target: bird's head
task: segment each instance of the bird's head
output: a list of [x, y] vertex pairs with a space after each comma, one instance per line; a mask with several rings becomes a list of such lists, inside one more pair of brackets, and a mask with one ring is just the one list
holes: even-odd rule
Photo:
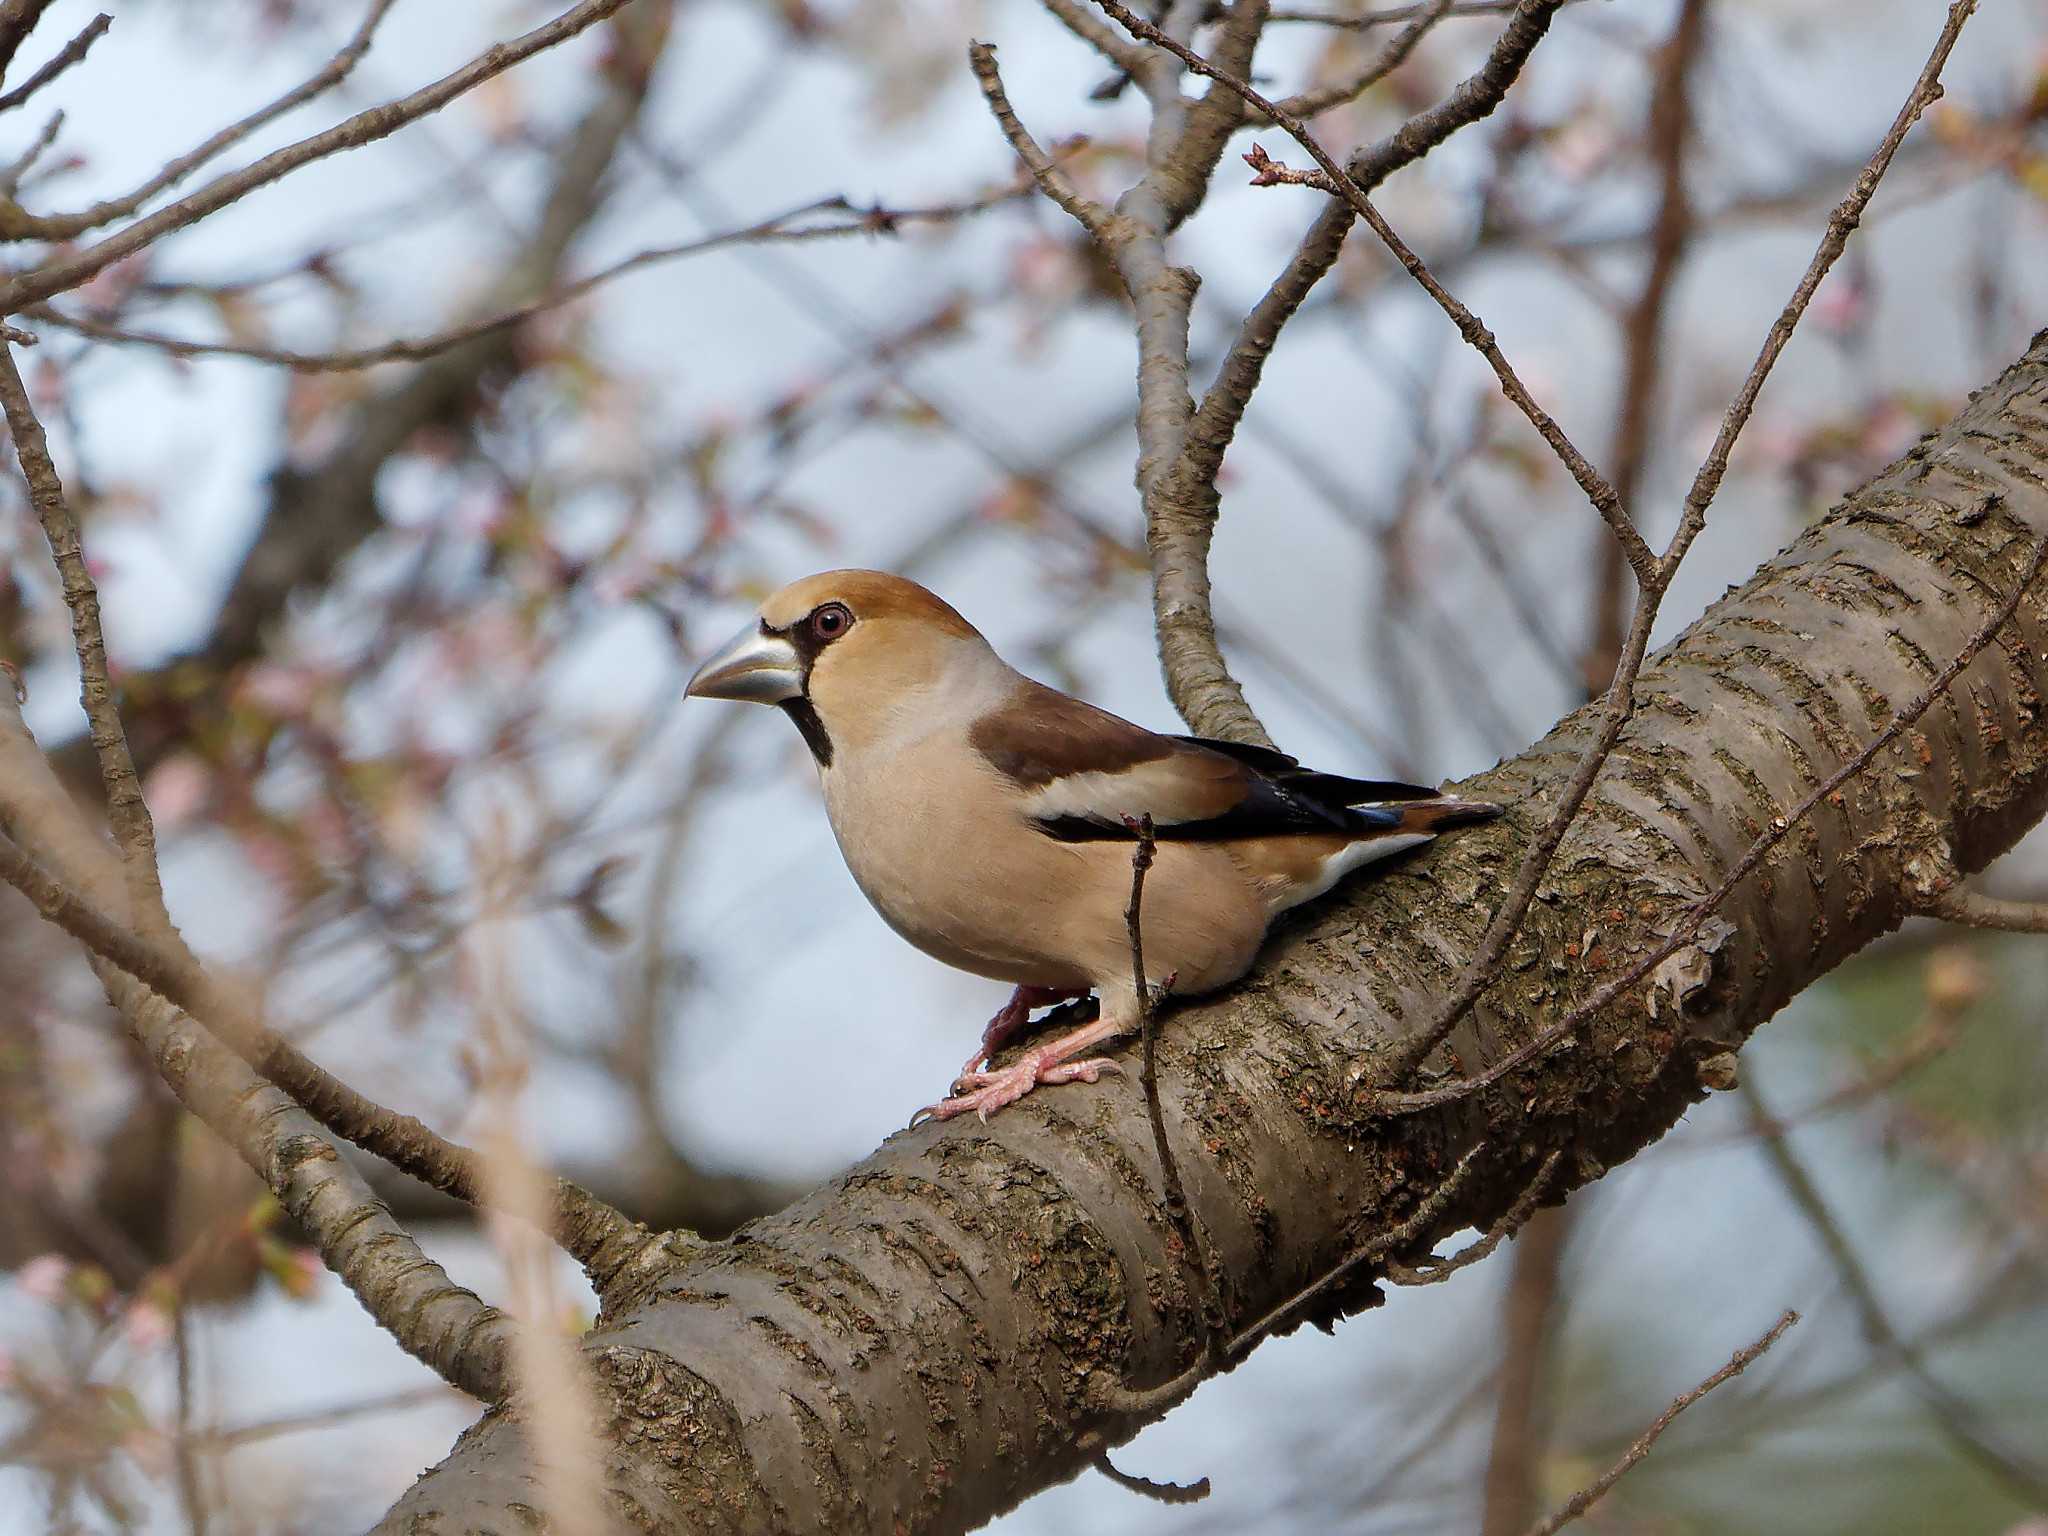
[[831, 765], [835, 745], [859, 745], [889, 731], [906, 710], [917, 710], [950, 680], [1002, 667], [981, 635], [947, 603], [912, 581], [882, 571], [838, 570], [803, 578], [770, 595], [741, 633], [702, 664], [687, 685], [687, 695], [779, 705], [794, 719], [821, 767]]

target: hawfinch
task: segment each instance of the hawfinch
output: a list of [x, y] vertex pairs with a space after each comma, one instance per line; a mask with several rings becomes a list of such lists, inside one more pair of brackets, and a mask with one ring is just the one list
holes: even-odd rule
[[[1029, 679], [1005, 663], [960, 613], [919, 585], [888, 573], [848, 569], [811, 576], [770, 595], [747, 628], [692, 676], [688, 695], [778, 705], [796, 725], [817, 764], [830, 823], [855, 881], [886, 922], [913, 945], [954, 967], [1015, 984], [1014, 996], [991, 1020], [952, 1095], [928, 1110], [938, 1118], [997, 1111], [1044, 1084], [1094, 1080], [1114, 1063], [1082, 1053], [1141, 1024], [1126, 918], [1140, 818], [1150, 816], [1158, 846], [1142, 901], [1142, 943], [1149, 972], [1183, 994], [1207, 993], [1245, 974], [1277, 914], [1321, 894], [1358, 866], [1428, 841], [1444, 829], [1497, 816], [1500, 808], [1415, 786], [1317, 774], [1276, 750], [1152, 732]], [[1094, 991], [1102, 1001], [1097, 1021], [1025, 1052], [1009, 1066], [981, 1070], [1034, 1009]]]

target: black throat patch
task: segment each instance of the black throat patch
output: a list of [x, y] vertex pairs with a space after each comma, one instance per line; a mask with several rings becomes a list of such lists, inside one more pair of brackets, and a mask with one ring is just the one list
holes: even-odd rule
[[816, 710], [806, 696], [781, 701], [779, 706], [793, 721], [820, 769], [830, 766], [833, 758], [833, 744]]

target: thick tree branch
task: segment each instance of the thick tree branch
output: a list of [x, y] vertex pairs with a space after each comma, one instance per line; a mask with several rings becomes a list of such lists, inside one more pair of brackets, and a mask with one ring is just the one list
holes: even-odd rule
[[[1983, 868], [2048, 811], [2048, 608], [2035, 592], [1920, 718], [1751, 867], [1718, 908], [1727, 932], [1702, 933], [1576, 1028], [1581, 1048], [1537, 1058], [1480, 1094], [1389, 1120], [1344, 1075], [1365, 1041], [1387, 1050], [1420, 1025], [1478, 937], [1488, 901], [1601, 726], [1588, 710], [1470, 786], [1511, 813], [1332, 900], [1278, 936], [1255, 975], [1226, 996], [1173, 1010], [1156, 1041], [1159, 1093], [1190, 1207], [1213, 1249], [1232, 1328], [1328, 1319], [1372, 1304], [1371, 1258], [1304, 1309], [1291, 1299], [1408, 1222], [1463, 1158], [1472, 1175], [1413, 1242], [1496, 1221], [1556, 1150], [1555, 1197], [1661, 1136], [1725, 1071], [1726, 1056], [1785, 1001], [1915, 909], [1911, 873], [1938, 844], [1965, 873]], [[612, 1405], [608, 1477], [615, 1498], [650, 1530], [959, 1531], [1081, 1469], [1144, 1423], [1127, 1384], [1166, 1380], [1200, 1350], [1201, 1312], [1158, 1200], [1151, 1127], [1139, 1097], [1113, 1080], [1037, 1095], [984, 1128], [970, 1120], [900, 1134], [841, 1180], [618, 1304], [585, 1346]], [[1644, 667], [1638, 706], [1491, 991], [1451, 1043], [1469, 1061], [1513, 1052], [1656, 951], [1757, 840], [1964, 651], [2022, 580], [2048, 525], [2048, 334], [1947, 427], [1814, 525]], [[491, 1415], [391, 1513], [384, 1530], [502, 1525], [525, 1485], [518, 1415]]]

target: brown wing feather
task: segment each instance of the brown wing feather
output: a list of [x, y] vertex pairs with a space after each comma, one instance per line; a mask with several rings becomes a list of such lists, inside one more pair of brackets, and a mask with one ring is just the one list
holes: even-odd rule
[[[1317, 793], [1327, 776], [1311, 774], [1277, 752], [1230, 754], [1195, 740], [1155, 733], [1027, 679], [1005, 707], [982, 717], [970, 731], [970, 742], [996, 770], [1026, 792], [1033, 819], [1050, 835], [1069, 841], [1132, 837], [1125, 819], [1150, 815], [1162, 840], [1224, 840], [1281, 834], [1362, 834], [1398, 825], [1396, 812], [1351, 807], [1342, 796], [1362, 781], [1328, 779], [1338, 793]], [[1258, 771], [1262, 760], [1291, 765], [1283, 774]]]

